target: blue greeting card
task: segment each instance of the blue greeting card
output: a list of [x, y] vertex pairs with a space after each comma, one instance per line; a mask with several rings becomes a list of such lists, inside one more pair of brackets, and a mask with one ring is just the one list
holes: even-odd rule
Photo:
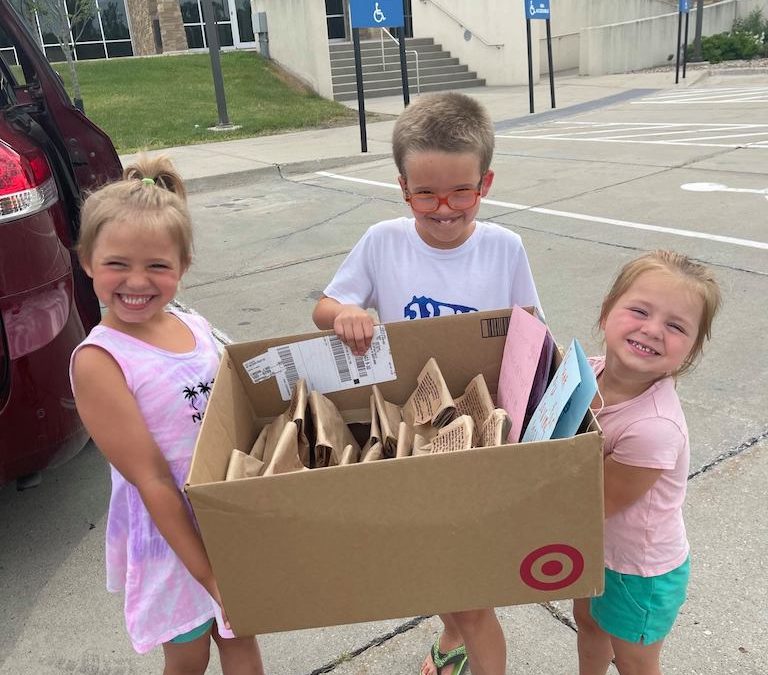
[[597, 391], [596, 379], [579, 341], [574, 338], [565, 353], [559, 367], [534, 413], [523, 436], [522, 441], [536, 441], [573, 436], [577, 431]]

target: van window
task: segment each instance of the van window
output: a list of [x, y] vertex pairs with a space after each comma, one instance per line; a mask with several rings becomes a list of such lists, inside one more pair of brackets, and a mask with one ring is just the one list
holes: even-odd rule
[[0, 26], [0, 81], [3, 99], [3, 104], [7, 104], [7, 89], [12, 90], [14, 86], [22, 85], [26, 84], [24, 75], [19, 64], [18, 55], [15, 46], [6, 34], [2, 26]]

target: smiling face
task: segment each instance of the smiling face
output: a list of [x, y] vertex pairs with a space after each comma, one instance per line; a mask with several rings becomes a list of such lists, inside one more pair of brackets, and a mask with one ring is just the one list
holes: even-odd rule
[[[493, 180], [493, 172], [489, 170], [483, 177], [480, 171], [480, 161], [477, 154], [469, 152], [454, 153], [435, 151], [414, 151], [407, 155], [404, 162], [405, 175], [398, 178], [405, 197], [423, 194], [432, 194], [442, 198], [457, 190], [478, 190], [481, 197], [487, 196]], [[434, 248], [449, 249], [458, 247], [470, 237], [475, 228], [475, 218], [480, 207], [480, 198], [472, 207], [459, 210], [452, 208], [443, 200], [437, 210], [426, 214], [412, 210], [416, 223], [416, 230], [423, 241]]]
[[104, 323], [128, 333], [139, 324], [145, 324], [163, 315], [165, 306], [174, 298], [183, 272], [179, 246], [165, 230], [148, 231], [120, 221], [112, 221], [105, 224], [99, 233], [94, 245], [91, 259], [83, 264], [85, 271], [93, 280], [94, 290], [101, 303], [107, 307]]
[[606, 352], [606, 371], [617, 377], [640, 384], [650, 384], [666, 375], [677, 373], [696, 342], [704, 306], [703, 298], [683, 278], [673, 273], [657, 270], [650, 270], [639, 275], [624, 294], [618, 297], [600, 325], [605, 334]]

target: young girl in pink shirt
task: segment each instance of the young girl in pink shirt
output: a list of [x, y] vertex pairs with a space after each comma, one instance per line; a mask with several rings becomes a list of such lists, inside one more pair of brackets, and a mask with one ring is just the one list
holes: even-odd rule
[[71, 374], [78, 412], [94, 441], [111, 465], [112, 487], [106, 533], [107, 588], [123, 594], [126, 625], [134, 648], [141, 654], [161, 644], [165, 655], [164, 675], [205, 673], [212, 639], [217, 643], [224, 675], [264, 675], [256, 638], [233, 636], [222, 615], [218, 588], [207, 556], [182, 489], [219, 359], [218, 351], [206, 321], [202, 317], [166, 309], [192, 259], [192, 228], [183, 185], [168, 159], [143, 159], [125, 170], [124, 179], [101, 188], [87, 199], [82, 208], [79, 258], [105, 311], [102, 320], [72, 355]]
[[677, 377], [693, 367], [710, 335], [712, 323], [721, 301], [719, 286], [707, 268], [671, 251], [658, 251], [641, 256], [623, 266], [602, 305], [598, 324], [604, 335], [605, 356], [591, 359], [601, 393], [592, 404], [604, 434], [605, 552], [605, 592], [598, 598], [574, 600], [574, 615], [578, 628], [579, 675], [604, 675], [613, 659], [620, 675], [660, 675], [660, 654], [665, 636], [669, 633], [686, 596], [689, 573], [689, 548], [682, 514], [689, 464], [689, 442], [685, 419], [675, 387]]

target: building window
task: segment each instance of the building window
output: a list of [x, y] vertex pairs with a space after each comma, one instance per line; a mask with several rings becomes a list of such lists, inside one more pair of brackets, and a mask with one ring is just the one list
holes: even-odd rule
[[[181, 13], [187, 39], [188, 48], [208, 48], [203, 19], [203, 11], [199, 0], [180, 0]], [[214, 13], [220, 46], [225, 47], [234, 45], [231, 20], [229, 14], [227, 0], [213, 0]]]
[[[52, 11], [46, 11], [45, 7], [54, 3], [63, 3], [65, 0], [41, 0], [35, 10], [28, 0], [11, 0], [11, 4], [27, 22], [28, 26], [42, 44], [46, 56], [50, 62], [65, 61], [65, 56], [58, 39], [57, 16], [61, 16], [66, 23], [65, 32], [75, 60], [99, 59], [133, 55], [133, 51], [124, 0], [94, 0], [94, 15], [70, 24], [69, 14], [75, 9], [76, 0], [66, 0], [66, 6], [69, 13], [56, 14]], [[15, 50], [12, 59], [6, 52], [13, 50], [5, 45], [0, 45], [4, 58], [9, 62], [16, 62]]]

